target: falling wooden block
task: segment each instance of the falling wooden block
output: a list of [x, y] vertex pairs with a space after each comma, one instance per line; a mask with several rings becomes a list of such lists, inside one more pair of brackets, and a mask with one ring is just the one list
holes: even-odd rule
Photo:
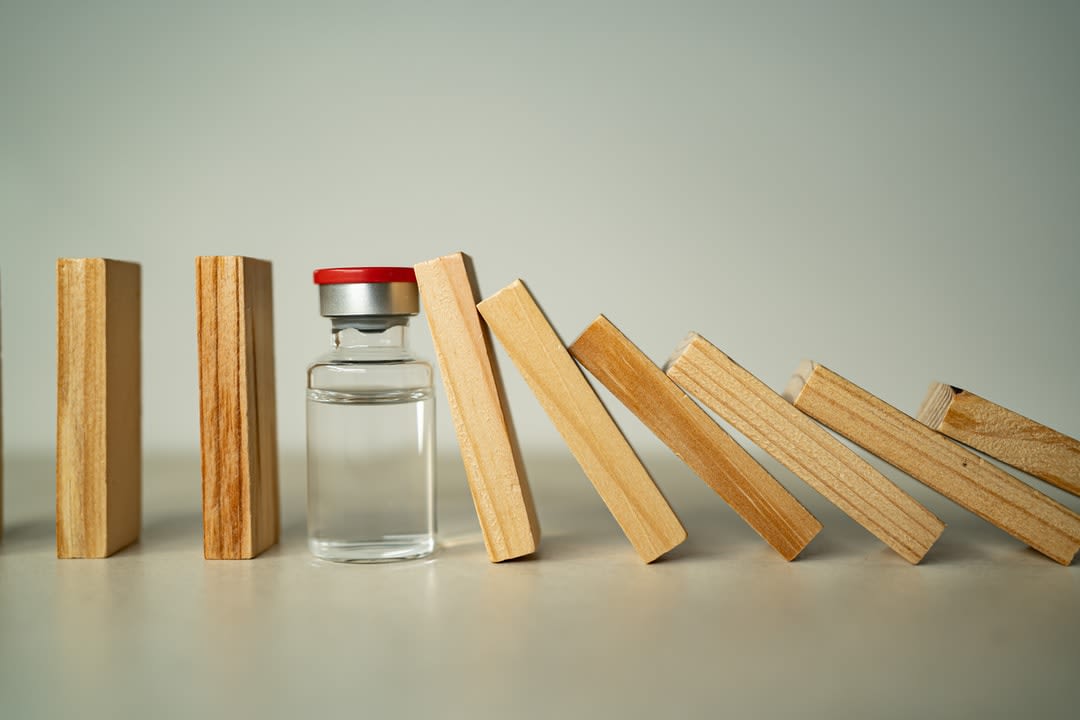
[[56, 459], [56, 537], [58, 558], [104, 558], [138, 540], [141, 522], [141, 438], [140, 265], [101, 258], [60, 258], [56, 266], [57, 300], [57, 436]]
[[917, 419], [927, 426], [975, 449], [1076, 495], [1080, 495], [1080, 441], [1052, 429], [963, 389], [939, 383], [933, 383], [918, 412]]
[[601, 314], [569, 348], [572, 355], [601, 382], [716, 492], [764, 539], [787, 560], [793, 560], [821, 529], [821, 524], [777, 481], [605, 317]]
[[1060, 563], [1069, 565], [1080, 546], [1080, 516], [1064, 507], [964, 448], [932, 430], [823, 366], [807, 361], [798, 368], [786, 393], [795, 406], [879, 457]]
[[650, 563], [685, 540], [687, 534], [680, 522], [522, 282], [518, 280], [477, 305], [479, 310], [518, 368], [642, 560]]
[[667, 363], [667, 375], [841, 509], [909, 562], [918, 564], [946, 527], [937, 517], [763, 383], [698, 334], [691, 333]]
[[498, 368], [490, 343], [490, 337], [476, 309], [479, 296], [470, 258], [460, 252], [415, 265], [415, 271], [456, 431], [469, 485], [490, 560], [496, 562], [534, 553], [540, 538], [540, 530]]
[[197, 322], [200, 394], [204, 551], [206, 559], [248, 559], [256, 556], [279, 540], [279, 506], [271, 265], [268, 261], [232, 256], [209, 256], [196, 259]]

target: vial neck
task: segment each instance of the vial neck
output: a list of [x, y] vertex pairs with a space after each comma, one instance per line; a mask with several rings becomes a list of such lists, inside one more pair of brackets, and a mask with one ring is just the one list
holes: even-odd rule
[[332, 326], [332, 347], [336, 353], [380, 360], [406, 359], [412, 357], [408, 341], [408, 318], [397, 317], [384, 321], [367, 317], [359, 320], [352, 318], [334, 318]]

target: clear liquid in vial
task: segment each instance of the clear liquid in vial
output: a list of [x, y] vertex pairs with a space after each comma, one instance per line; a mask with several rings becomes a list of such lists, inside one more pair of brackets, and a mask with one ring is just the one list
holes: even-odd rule
[[308, 442], [308, 527], [309, 549], [317, 558], [345, 562], [374, 562], [410, 559], [430, 554], [435, 547], [433, 400], [430, 388], [384, 389], [336, 391], [309, 389], [307, 402]]

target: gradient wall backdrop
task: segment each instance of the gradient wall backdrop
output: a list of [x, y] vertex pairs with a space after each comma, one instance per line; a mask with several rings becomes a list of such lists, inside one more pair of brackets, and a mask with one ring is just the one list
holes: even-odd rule
[[[475, 256], [485, 293], [523, 276], [567, 342], [602, 311], [659, 362], [690, 328], [703, 333], [774, 387], [782, 387], [802, 357], [813, 357], [912, 413], [933, 378], [966, 386], [1073, 434], [1080, 434], [1077, 314], [1080, 298], [1080, 4], [1068, 2], [427, 3], [287, 2], [0, 2], [0, 272], [2, 276], [4, 416], [7, 451], [50, 451], [54, 435], [54, 261], [59, 256], [109, 256], [142, 262], [144, 285], [144, 431], [146, 450], [194, 450], [199, 442], [192, 258], [199, 254], [248, 254], [274, 261], [280, 438], [285, 450], [304, 446], [304, 368], [327, 341], [309, 271], [338, 264], [408, 264], [464, 248]], [[561, 442], [504, 354], [511, 403], [528, 454]], [[640, 450], [659, 446], [624, 410], [615, 412]], [[442, 449], [455, 446], [449, 418], [441, 412]], [[415, 337], [422, 354], [433, 355], [422, 319]]]

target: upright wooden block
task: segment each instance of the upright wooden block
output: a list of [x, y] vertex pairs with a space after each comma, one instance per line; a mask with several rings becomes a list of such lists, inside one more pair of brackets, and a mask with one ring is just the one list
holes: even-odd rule
[[200, 390], [204, 549], [206, 559], [249, 559], [276, 543], [279, 535], [279, 512], [271, 264], [266, 261], [230, 256], [209, 256], [196, 259], [197, 322]]
[[986, 454], [1076, 495], [1080, 495], [1080, 441], [1052, 429], [963, 389], [935, 382], [931, 387], [918, 412], [917, 419], [929, 427]]
[[60, 258], [56, 266], [57, 300], [57, 393], [56, 526], [57, 554], [60, 558], [104, 558], [138, 540], [141, 521], [141, 436], [140, 265], [101, 258], [72, 259]]
[[1080, 546], [1080, 516], [1030, 487], [966, 449], [937, 433], [842, 377], [820, 365], [807, 361], [796, 372], [786, 394], [796, 407], [945, 496], [1028, 544], [1033, 548], [1064, 565], [1069, 565]]
[[415, 271], [455, 427], [469, 485], [490, 560], [496, 562], [534, 553], [540, 538], [540, 530], [498, 368], [490, 343], [490, 337], [476, 309], [476, 303], [480, 300], [470, 259], [461, 252], [415, 265]]
[[605, 317], [601, 314], [569, 348], [572, 355], [601, 382], [716, 492], [764, 539], [787, 560], [793, 560], [821, 529], [821, 524], [781, 485]]
[[760, 381], [699, 335], [691, 333], [667, 363], [667, 375], [767, 452], [911, 563], [918, 563], [946, 527], [937, 517]]
[[522, 282], [518, 280], [477, 305], [478, 309], [503, 345], [642, 560], [650, 563], [685, 540], [686, 532], [678, 519]]

